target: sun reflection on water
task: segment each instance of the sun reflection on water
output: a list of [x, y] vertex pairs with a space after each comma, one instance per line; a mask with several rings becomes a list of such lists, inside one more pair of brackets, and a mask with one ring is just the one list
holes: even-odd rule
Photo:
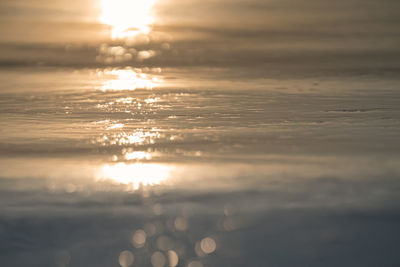
[[96, 177], [100, 180], [108, 180], [115, 183], [125, 185], [131, 190], [137, 190], [142, 187], [159, 185], [166, 181], [170, 176], [170, 172], [172, 171], [172, 167], [167, 165], [159, 164], [150, 164], [136, 163], [132, 164], [122, 163], [115, 164], [106, 164], [101, 167]]
[[111, 35], [112, 39], [121, 39], [137, 35], [141, 33], [149, 33], [151, 29], [150, 27], [154, 20], [152, 12], [156, 0], [101, 0], [102, 14], [101, 12], [100, 21], [105, 24], [112, 26], [112, 31]]
[[111, 131], [110, 133], [104, 134], [91, 141], [94, 143], [97, 143], [103, 146], [116, 145], [122, 146], [125, 145], [137, 145], [154, 144], [156, 140], [161, 138], [165, 138], [165, 134], [161, 133], [159, 129], [155, 128], [147, 129], [138, 129], [132, 132], [113, 132], [122, 129], [124, 125], [122, 124], [118, 124], [116, 125], [113, 124], [105, 129]]
[[128, 160], [142, 160], [147, 159], [145, 160], [150, 160], [152, 157], [150, 153], [143, 151], [135, 151], [131, 152], [127, 152], [125, 155], [125, 159]]
[[147, 89], [153, 89], [154, 86], [161, 84], [163, 80], [153, 75], [141, 72], [141, 70], [136, 71], [130, 68], [126, 68], [124, 69], [110, 69], [100, 70], [97, 72], [97, 76], [107, 78], [103, 82], [100, 88], [103, 91], [124, 90]]

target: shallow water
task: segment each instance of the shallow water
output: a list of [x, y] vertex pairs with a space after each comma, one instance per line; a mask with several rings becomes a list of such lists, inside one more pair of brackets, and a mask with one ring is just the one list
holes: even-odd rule
[[[197, 68], [197, 80], [185, 72], [150, 70], [145, 81], [163, 81], [148, 88], [129, 88], [132, 83], [121, 78], [120, 73], [108, 74], [107, 70], [62, 70], [42, 69], [27, 73], [22, 68], [2, 72], [5, 87], [1, 95], [1, 228], [2, 246], [1, 261], [17, 266], [28, 265], [33, 261], [35, 266], [117, 266], [122, 251], [129, 251], [134, 256], [134, 265], [151, 266], [151, 255], [162, 263], [170, 250], [179, 257], [179, 266], [200, 263], [204, 266], [304, 266], [374, 266], [378, 264], [393, 266], [399, 260], [394, 248], [398, 240], [400, 171], [398, 154], [399, 112], [395, 80], [370, 77], [352, 77], [309, 79], [252, 79], [235, 81], [226, 78], [229, 70], [217, 70], [211, 75]], [[132, 242], [135, 230], [146, 230], [146, 243], [141, 247]], [[201, 251], [201, 240], [210, 240], [210, 255]], [[137, 70], [123, 69], [123, 73], [130, 75]], [[6, 80], [11, 74], [21, 79]], [[121, 255], [129, 260], [130, 254]]]
[[123, 16], [132, 17], [124, 8], [113, 14], [122, 2], [94, 1], [19, 2], [6, 0], [0, 3], [0, 11], [5, 27], [0, 28], [0, 266], [151, 266], [155, 267], [262, 266], [399, 266], [398, 252], [400, 213], [400, 110], [398, 50], [397, 1], [385, 0], [379, 5], [373, 1], [355, 1], [324, 3], [312, 0], [300, 3], [281, 1], [180, 1], [155, 1], [154, 23], [147, 29], [151, 17], [144, 17], [127, 26]]

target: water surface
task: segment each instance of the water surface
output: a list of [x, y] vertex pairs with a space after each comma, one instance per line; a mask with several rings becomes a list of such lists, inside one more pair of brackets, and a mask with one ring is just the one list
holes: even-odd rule
[[356, 1], [290, 3], [286, 1], [147, 1], [68, 1], [49, 2], [44, 0], [31, 3], [24, 1], [3, 1], [0, 5], [4, 25], [0, 30], [0, 262], [8, 266], [189, 266], [398, 266], [400, 260], [396, 248], [399, 241], [400, 115], [399, 103], [397, 1]]

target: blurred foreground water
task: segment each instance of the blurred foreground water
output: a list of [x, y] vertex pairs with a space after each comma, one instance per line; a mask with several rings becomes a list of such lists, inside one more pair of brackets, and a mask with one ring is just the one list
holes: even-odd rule
[[0, 33], [0, 266], [45, 266], [109, 267], [113, 266], [192, 267], [252, 266], [256, 267], [329, 266], [399, 266], [400, 218], [400, 122], [398, 1], [359, 0], [327, 2], [312, 0], [298, 2], [249, 0], [221, 1], [205, 0], [115, 1], [101, 0], [17, 1], [5, 0], [0, 3], [1, 22]]

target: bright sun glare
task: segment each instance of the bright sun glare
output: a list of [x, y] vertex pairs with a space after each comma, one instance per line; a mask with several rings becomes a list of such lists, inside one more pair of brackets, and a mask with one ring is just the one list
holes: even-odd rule
[[146, 164], [138, 163], [132, 164], [120, 163], [111, 165], [107, 164], [103, 166], [97, 176], [100, 180], [109, 180], [119, 184], [127, 185], [132, 190], [136, 190], [143, 186], [143, 187], [148, 186], [159, 185], [163, 182], [169, 178], [171, 170], [172, 170], [170, 166], [159, 164]]
[[138, 88], [143, 89], [152, 89], [153, 87], [162, 83], [162, 80], [156, 77], [153, 77], [144, 73], [137, 73], [130, 69], [115, 69], [109, 70], [100, 71], [96, 74], [100, 77], [104, 77], [109, 78], [104, 81], [100, 89], [103, 91], [114, 90], [134, 90]]
[[150, 25], [154, 22], [154, 18], [152, 15], [152, 10], [156, 0], [101, 0], [102, 7], [101, 22], [112, 26], [112, 39], [120, 39], [138, 34], [139, 33], [148, 33], [150, 30]]

